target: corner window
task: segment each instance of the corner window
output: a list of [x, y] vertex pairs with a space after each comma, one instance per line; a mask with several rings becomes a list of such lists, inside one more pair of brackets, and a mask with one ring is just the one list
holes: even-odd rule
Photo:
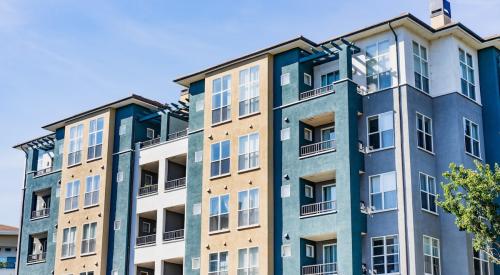
[[78, 180], [74, 180], [76, 181], [68, 182], [66, 186], [65, 207], [65, 211], [69, 211], [73, 210], [78, 209], [78, 203], [80, 187], [80, 181]]
[[76, 231], [76, 227], [72, 227], [70, 228], [65, 228], [63, 231], [62, 249], [61, 256], [63, 258], [71, 257], [75, 256], [75, 247]]
[[244, 170], [259, 167], [259, 134], [257, 133], [247, 135], [239, 137], [239, 141], [238, 164], [238, 170]]
[[304, 73], [304, 84], [309, 85], [307, 86], [312, 86], [312, 79], [311, 75], [310, 75], [306, 73]]
[[221, 195], [223, 196], [218, 196], [210, 198], [210, 207], [209, 228], [209, 232], [214, 232], [223, 230], [227, 230], [229, 227], [229, 195]]
[[392, 81], [390, 60], [389, 53], [389, 40], [385, 40], [371, 45], [366, 48], [366, 73], [367, 91], [371, 92], [388, 88], [392, 86]]
[[280, 78], [280, 82], [281, 86], [284, 86], [290, 84], [290, 73], [283, 73]]
[[231, 75], [227, 75], [213, 80], [212, 97], [212, 124], [216, 124], [222, 122], [230, 120], [231, 108]]
[[419, 89], [429, 94], [429, 77], [428, 68], [427, 49], [421, 45], [413, 41], [413, 54], [414, 66], [415, 86]]
[[100, 179], [100, 175], [94, 175], [96, 176], [91, 176], [87, 177], [86, 182], [86, 188], [84, 198], [84, 206], [88, 206], [97, 205], [99, 200]]
[[252, 275], [258, 275], [259, 273], [259, 251], [258, 247], [254, 247], [250, 248], [246, 248], [240, 249], [238, 251], [238, 267], [237, 274], [240, 275], [247, 275], [245, 274]]
[[101, 116], [101, 118], [95, 119], [90, 121], [89, 128], [89, 141], [87, 159], [92, 159], [101, 157], [102, 153], [103, 135], [104, 120]]
[[369, 177], [370, 187], [370, 199], [371, 207], [376, 211], [396, 209], [397, 205], [396, 182], [396, 176], [395, 172], [391, 172], [382, 174]]
[[81, 254], [87, 254], [94, 253], [96, 250], [96, 234], [97, 224], [98, 223], [94, 222], [93, 223], [85, 224], [83, 226], [83, 232], [81, 250]]
[[227, 252], [223, 252], [213, 253], [209, 254], [209, 260], [208, 273], [209, 275], [213, 275], [228, 274], [228, 252], [226, 251]]
[[226, 140], [221, 142], [215, 143], [211, 145], [211, 177], [213, 177], [221, 175], [228, 174], [230, 170], [230, 140]]
[[372, 241], [372, 262], [373, 270], [376, 271], [376, 274], [391, 274], [400, 272], [399, 257], [399, 250], [398, 235], [388, 236], [373, 238]]
[[332, 84], [340, 79], [340, 74], [338, 70], [336, 71], [321, 75], [321, 85], [322, 87], [327, 86]]
[[417, 144], [418, 148], [431, 152], [433, 152], [433, 148], [432, 125], [432, 119], [419, 113], [416, 114], [417, 120]]
[[474, 71], [474, 67], [473, 62], [472, 55], [468, 53], [462, 49], [459, 49], [460, 70], [461, 82], [461, 90], [462, 94], [472, 99], [472, 100], [476, 100], [475, 88]]
[[239, 78], [240, 83], [239, 88], [239, 116], [244, 116], [250, 114], [255, 113], [259, 111], [259, 66], [254, 66], [250, 68], [240, 71]]
[[373, 116], [368, 117], [368, 126], [367, 124], [368, 132], [368, 142], [369, 150], [376, 150], [380, 149], [387, 148], [394, 146], [394, 141], [393, 118], [393, 112], [389, 111], [384, 113]]
[[437, 213], [436, 200], [437, 195], [435, 179], [432, 177], [422, 173], [419, 174], [419, 178], [421, 189], [421, 201], [422, 209], [433, 213]]
[[74, 126], [70, 128], [69, 149], [68, 160], [68, 164], [69, 166], [77, 164], [81, 162], [82, 144], [83, 128], [83, 124], [79, 124], [81, 125]]
[[259, 223], [259, 189], [252, 189], [248, 190], [242, 191], [238, 193], [238, 226], [242, 227], [260, 224]]
[[423, 236], [424, 259], [424, 275], [440, 275], [440, 255], [439, 240], [428, 236]]
[[472, 155], [478, 158], [480, 158], [480, 151], [479, 130], [478, 125], [467, 119], [464, 119], [464, 132], [465, 150], [467, 153]]

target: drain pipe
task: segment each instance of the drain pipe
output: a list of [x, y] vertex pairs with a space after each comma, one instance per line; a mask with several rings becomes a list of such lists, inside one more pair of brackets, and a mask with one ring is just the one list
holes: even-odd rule
[[402, 105], [401, 91], [400, 80], [400, 63], [399, 42], [398, 37], [395, 31], [390, 22], [388, 24], [393, 34], [395, 40], [396, 48], [397, 70], [397, 82], [398, 96], [399, 106], [398, 110], [399, 114], [399, 128], [401, 136], [400, 141], [401, 150], [402, 172], [403, 199], [403, 204], [404, 226], [405, 247], [406, 255], [406, 274], [410, 274], [409, 262], [408, 235], [408, 227], [406, 199], [406, 189], [405, 166], [405, 154], [403, 144], [403, 131], [402, 120], [403, 122]]

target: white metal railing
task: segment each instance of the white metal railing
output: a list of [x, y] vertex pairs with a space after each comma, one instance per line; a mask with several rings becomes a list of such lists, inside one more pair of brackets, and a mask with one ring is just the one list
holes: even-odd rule
[[317, 88], [307, 91], [303, 92], [299, 94], [299, 100], [301, 100], [316, 96], [327, 93], [331, 92], [335, 92], [333, 88], [333, 86], [335, 85], [331, 84], [329, 85], [328, 85]]
[[335, 140], [331, 139], [333, 140], [329, 140], [316, 143], [307, 145], [301, 146], [300, 151], [300, 157], [304, 156], [311, 155], [326, 151], [333, 150], [335, 149], [336, 143], [335, 145]]
[[32, 211], [32, 213], [31, 218], [34, 219], [45, 217], [48, 217], [50, 212], [50, 208], [42, 208], [44, 209], [40, 209]]
[[164, 232], [163, 235], [163, 239], [164, 241], [168, 241], [179, 240], [184, 239], [184, 229], [181, 229], [172, 231]]
[[183, 137], [187, 135], [187, 129], [185, 129], [183, 130], [169, 134], [167, 138], [167, 140], [172, 140], [177, 139]]
[[144, 141], [139, 143], [139, 147], [142, 149], [143, 148], [149, 147], [154, 145], [160, 143], [161, 139], [162, 138], [158, 137], [156, 138]]
[[45, 261], [46, 257], [46, 252], [44, 252], [40, 253], [32, 254], [28, 255], [27, 262], [30, 263]]
[[309, 204], [301, 206], [301, 216], [313, 215], [328, 212], [335, 210], [336, 210], [336, 201], [324, 201], [317, 203]]
[[158, 184], [153, 184], [151, 185], [147, 185], [139, 188], [138, 196], [143, 196], [151, 194], [156, 194], [158, 191]]
[[165, 184], [165, 191], [167, 191], [184, 187], [186, 186], [186, 177], [182, 177], [182, 178], [175, 179], [167, 181]]
[[337, 263], [323, 263], [325, 264], [320, 264], [304, 266], [302, 268], [302, 275], [324, 275], [337, 274]]
[[145, 245], [152, 244], [156, 243], [156, 234], [153, 234], [149, 235], [141, 236], [137, 237], [136, 242], [136, 246], [141, 246]]
[[53, 171], [53, 167], [49, 167], [39, 170], [35, 171], [34, 173], [34, 177], [35, 177], [47, 174], [52, 172]]

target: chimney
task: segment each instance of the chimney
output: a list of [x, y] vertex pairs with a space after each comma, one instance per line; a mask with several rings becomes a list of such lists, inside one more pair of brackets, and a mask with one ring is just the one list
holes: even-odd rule
[[431, 22], [431, 26], [436, 29], [444, 26], [450, 23], [451, 23], [451, 7], [450, 0], [430, 0], [430, 8], [431, 16], [430, 14]]

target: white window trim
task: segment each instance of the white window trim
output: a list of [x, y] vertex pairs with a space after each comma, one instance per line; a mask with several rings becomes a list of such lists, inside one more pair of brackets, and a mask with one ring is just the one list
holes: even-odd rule
[[[335, 195], [336, 196], [336, 183], [331, 183], [333, 184], [328, 184], [321, 186], [321, 196], [322, 202], [328, 202], [325, 200], [324, 193], [325, 195], [324, 190], [324, 189], [328, 187], [334, 187]], [[335, 197], [333, 201], [336, 202], [336, 199], [338, 198]], [[336, 208], [336, 205], [335, 206]]]
[[[366, 117], [366, 145], [367, 151], [371, 153], [384, 150], [389, 149], [395, 148], [395, 139], [394, 118], [394, 111], [387, 111], [389, 112], [378, 113], [380, 114], [371, 115]], [[382, 131], [380, 130], [380, 116], [386, 113], [391, 113], [392, 115], [392, 121], [393, 141], [393, 145], [385, 147], [382, 147]], [[380, 148], [374, 149], [370, 149], [369, 139], [370, 135], [370, 134], [374, 134], [377, 133], [379, 136]], [[377, 132], [371, 133], [369, 131], [369, 119], [374, 117], [377, 117], [379, 125], [378, 127], [379, 129]]]
[[[71, 226], [73, 227], [68, 227], [63, 229], [63, 234], [61, 241], [61, 259], [76, 257], [76, 251], [77, 227], [75, 226]], [[68, 253], [69, 253], [71, 245], [75, 246], [72, 248], [74, 249], [73, 254], [63, 255], [64, 248], [63, 250], [64, 245], [68, 246], [68, 250], [67, 248]], [[67, 229], [68, 231], [68, 241], [66, 242], [64, 242], [64, 233]], [[70, 240], [71, 232], [74, 229], [73, 237], [72, 240]]]
[[[71, 212], [79, 209], [79, 200], [80, 186], [81, 184], [79, 180], [75, 180], [73, 181], [67, 182], [66, 185], [64, 207], [64, 212]], [[67, 208], [68, 198], [70, 202], [70, 207], [72, 204], [74, 199], [75, 200], [77, 201], [77, 205], [75, 208], [71, 207], [72, 208]], [[70, 184], [71, 184], [72, 193], [68, 196], [68, 195], [67, 191]], [[75, 194], [75, 190], [74, 186], [78, 181], [78, 187]]]
[[[429, 200], [429, 195], [434, 195], [436, 198], [437, 199], [438, 192], [437, 191], [437, 186], [435, 177], [434, 177], [422, 172], [419, 172], [419, 178], [420, 190], [421, 194], [422, 192], [426, 193], [427, 200]], [[421, 187], [420, 176], [423, 175], [426, 177], [426, 183], [428, 190], [429, 188], [429, 178], [432, 178], [434, 183], [434, 189], [436, 193], [433, 194], [428, 191], [421, 190], [423, 189]], [[421, 204], [421, 210], [435, 215], [439, 215], [438, 212], [438, 207], [436, 202], [436, 211], [434, 212], [429, 209], [424, 209], [423, 207], [422, 196], [420, 196]], [[430, 205], [430, 201], [428, 201], [428, 206]]]
[[[240, 270], [244, 271], [248, 271], [244, 274], [255, 274], [250, 272], [250, 271], [256, 268], [258, 273], [259, 265], [260, 265], [259, 262], [260, 251], [259, 247], [247, 247], [249, 248], [244, 248], [238, 249], [238, 256], [237, 254], [238, 260], [237, 271], [238, 275]], [[248, 264], [248, 266], [242, 267], [240, 267], [239, 256], [239, 254], [241, 250], [246, 250], [246, 261]], [[253, 249], [257, 249], [257, 264], [256, 266], [252, 266], [250, 260], [250, 250]]]
[[[211, 196], [208, 201], [209, 201], [209, 213], [208, 230], [209, 234], [215, 234], [217, 233], [229, 231], [230, 227], [230, 211], [231, 197], [229, 193], [224, 193], [226, 194], [215, 195], [217, 196]], [[222, 213], [221, 210], [221, 197], [225, 196], [229, 197], [228, 198], [228, 206], [227, 213]], [[217, 204], [218, 210], [218, 214], [216, 215], [212, 215], [211, 212], [211, 200], [217, 197], [218, 199], [218, 206]], [[210, 231], [210, 218], [212, 217], [217, 217], [218, 219], [218, 226], [217, 230]], [[227, 214], [228, 216], [228, 224], [227, 228], [223, 229], [221, 229], [221, 225], [220, 218], [222, 215], [226, 215]]]
[[[425, 264], [425, 256], [428, 256], [432, 258], [437, 258], [439, 263], [439, 275], [443, 274], [442, 273], [441, 269], [442, 269], [441, 259], [440, 240], [437, 238], [433, 238], [435, 237], [429, 236], [424, 234], [423, 237], [423, 244], [422, 242], [423, 248], [423, 259]], [[438, 247], [438, 254], [440, 254], [436, 257], [435, 255], [426, 255], [425, 250], [425, 240], [426, 238], [430, 239], [431, 243], [431, 252], [432, 250], [432, 242], [433, 240], [437, 240]], [[429, 273], [425, 273], [425, 269], [423, 274], [428, 275], [437, 275], [435, 274]]]
[[306, 73], [304, 73], [304, 84], [305, 84], [312, 87], [312, 76], [310, 74]]
[[[420, 43], [416, 42], [417, 41], [412, 41], [412, 53], [413, 59], [414, 65], [413, 63], [414, 68], [413, 71], [418, 74], [423, 78], [427, 78], [428, 87], [429, 91], [428, 89], [427, 91], [423, 89], [423, 83], [423, 79], [421, 79], [417, 80], [417, 79], [414, 74], [414, 78], [415, 88], [427, 94], [431, 93], [430, 92], [430, 86], [429, 67], [429, 52], [427, 48]], [[416, 71], [415, 57], [418, 58], [420, 65], [421, 71], [419, 72]], [[417, 56], [413, 49], [413, 43], [415, 43], [418, 47], [419, 52]], [[423, 72], [422, 67], [424, 63], [427, 68], [427, 75], [424, 75]], [[427, 54], [425, 60], [422, 56], [422, 48], [424, 48]], [[421, 89], [417, 88], [417, 81], [422, 82], [421, 84], [420, 82]]]
[[[465, 153], [471, 156], [480, 160], [481, 160], [481, 150], [480, 133], [480, 129], [478, 124], [469, 119], [464, 117], [463, 119], [463, 123], [464, 143], [464, 149]], [[472, 134], [472, 127], [474, 124], [477, 128], [478, 135], [478, 139], [473, 138], [472, 135], [471, 136], [467, 136], [466, 133], [466, 124], [468, 121], [471, 125], [471, 132]], [[472, 152], [467, 152], [465, 145], [465, 137], [469, 137], [471, 140], [471, 144], [470, 144]], [[473, 147], [474, 141], [477, 141], [478, 143], [478, 151], [479, 155], [477, 156], [473, 154]]]
[[[305, 245], [306, 247], [306, 257], [310, 258], [314, 258], [315, 256], [315, 246], [307, 244]], [[308, 255], [308, 251], [312, 252]]]
[[[258, 132], [253, 132], [255, 133], [250, 133], [246, 135], [239, 136], [238, 139], [238, 172], [240, 172], [248, 170], [256, 169], [260, 167], [260, 136]], [[244, 167], [240, 170], [240, 163], [239, 163], [241, 155], [248, 155], [249, 162], [248, 163], [248, 167]], [[257, 136], [257, 150], [251, 152], [250, 149], [250, 137], [252, 136]], [[246, 137], [248, 139], [247, 144], [247, 148], [245, 148], [245, 152], [240, 152], [240, 147], [241, 139]], [[257, 155], [257, 165], [255, 166], [249, 166], [251, 165], [250, 156], [256, 153]]]
[[[378, 41], [369, 45], [365, 48], [365, 64], [368, 64], [368, 61], [371, 60], [375, 59], [376, 61], [376, 66], [379, 67], [381, 57], [387, 56], [388, 58], [389, 66], [389, 70], [385, 71], [378, 71], [374, 74], [368, 75], [368, 69], [366, 65], [366, 69], [365, 74], [366, 88], [367, 92], [368, 90], [368, 77], [372, 76], [377, 75], [377, 89], [373, 90], [374, 91], [369, 91], [369, 93], [373, 93], [379, 91], [391, 88], [392, 86], [392, 77], [391, 54], [391, 41], [388, 39], [383, 39], [385, 40]], [[380, 85], [380, 75], [389, 72], [390, 77], [391, 81], [391, 85], [388, 86], [390, 87], [381, 88]], [[376, 46], [377, 50], [377, 54], [376, 55], [372, 57], [368, 57], [366, 53], [366, 49], [372, 46]], [[379, 44], [385, 43], [386, 41], [388, 44], [388, 49], [387, 53], [380, 54], [379, 51]]]
[[[416, 121], [417, 141], [417, 148], [429, 153], [434, 154], [433, 134], [433, 123], [432, 118], [429, 117], [419, 112], [416, 112]], [[431, 147], [432, 151], [429, 150], [425, 148], [427, 146], [425, 136], [426, 138], [427, 133], [425, 131], [425, 121], [427, 118], [430, 122], [430, 129], [431, 143]], [[424, 141], [424, 147], [419, 146], [418, 141], [418, 132], [422, 132], [424, 138], [423, 143]], [[423, 129], [422, 130], [418, 129], [418, 125], [419, 117], [420, 115], [422, 118], [422, 125]]]
[[[382, 175], [391, 174], [396, 174], [395, 173], [395, 171], [389, 171], [391, 172], [387, 172], [373, 175], [369, 176], [369, 182], [368, 180], [369, 190], [369, 203], [370, 209], [372, 206], [372, 191], [371, 182], [373, 177], [378, 177], [376, 176], [382, 177]], [[398, 209], [398, 200], [396, 195], [396, 203], [394, 208], [386, 208], [378, 210], [373, 210], [372, 213], [380, 213], [389, 211], [393, 211]], [[382, 205], [385, 206], [385, 198], [384, 191], [383, 189], [381, 193], [382, 195]], [[396, 188], [395, 190], [397, 194], [397, 179], [396, 175], [395, 175], [395, 180]]]
[[[305, 197], [310, 198], [314, 198], [314, 189], [311, 185], [305, 184], [304, 189], [305, 190], [304, 193]], [[312, 194], [310, 196], [306, 195], [308, 194], [307, 190], [310, 190], [310, 194]]]
[[147, 128], [146, 131], [146, 137], [150, 139], [154, 139], [155, 135], [155, 130], [151, 128]]
[[[70, 127], [69, 133], [68, 160], [67, 158], [68, 164], [67, 162], [68, 167], [74, 166], [79, 164], [82, 163], [83, 141], [83, 124], [79, 124], [74, 126]], [[70, 164], [70, 157], [74, 155], [71, 154], [74, 154], [75, 158], [74, 162]], [[76, 157], [77, 153], [80, 153], [80, 158], [78, 162], [76, 161]], [[71, 135], [71, 132], [74, 128], [75, 130], [73, 138]], [[79, 128], [81, 128], [81, 132], [79, 134]]]
[[[304, 139], [308, 141], [312, 141], [313, 139], [313, 131], [308, 128], [304, 128]], [[308, 137], [309, 135], [309, 139]]]
[[[461, 75], [462, 69], [461, 71], [461, 66], [463, 63], [466, 67], [466, 78], [463, 78], [460, 74], [460, 94], [461, 94], [474, 101], [475, 102], [477, 102], [478, 96], [478, 92], [476, 88], [476, 78], [474, 66], [474, 56], [462, 47], [458, 47], [459, 67], [459, 71]], [[472, 84], [474, 87], [474, 98], [470, 97], [471, 92], [468, 85], [467, 84], [467, 94], [463, 94], [461, 82], [462, 79], [466, 81], [467, 83], [468, 84]], [[468, 70], [471, 69], [473, 74], [474, 82], [471, 82], [468, 75]], [[465, 59], [465, 63], [460, 60], [460, 51], [464, 52]], [[470, 55], [472, 64], [471, 65], [467, 64], [467, 55]]]
[[[258, 188], [253, 188], [244, 190], [238, 192], [238, 211], [237, 209], [238, 215], [238, 228], [252, 227], [260, 224], [260, 189]], [[247, 193], [248, 203], [248, 208], [244, 209], [239, 209], [239, 197], [240, 193]], [[250, 205], [250, 191], [252, 191], [253, 190], [257, 190], [257, 207], [251, 208]], [[245, 211], [249, 212], [248, 213], [248, 217], [247, 224], [245, 225], [240, 225], [239, 213]], [[254, 209], [258, 209], [258, 218], [256, 223], [250, 223], [250, 211]]]
[[[248, 71], [249, 78], [249, 82], [242, 82], [241, 78], [239, 78], [239, 103], [244, 101], [248, 101], [250, 105], [253, 99], [254, 100], [260, 98], [260, 67], [259, 65], [255, 65], [240, 71], [240, 76], [242, 71]], [[260, 110], [260, 101], [257, 106], [257, 110], [251, 111], [250, 109], [249, 112], [244, 114], [241, 114], [241, 110], [237, 111], [240, 118], [248, 116], [259, 112]], [[249, 98], [243, 98], [241, 94], [241, 89], [242, 87], [246, 87], [249, 94]], [[252, 68], [257, 68], [257, 79], [252, 81], [251, 76], [251, 69], [254, 69]], [[250, 93], [251, 89], [253, 85], [257, 85], [257, 95], [252, 96]]]
[[[87, 155], [87, 160], [89, 160], [98, 159], [102, 157], [102, 153], [104, 137], [104, 119], [103, 117], [99, 117], [91, 120], [89, 122], [88, 144], [87, 152], [91, 149], [95, 150], [94, 151], [94, 157], [90, 158]], [[95, 156], [96, 147], [100, 145], [101, 145], [101, 151], [99, 156]], [[98, 129], [98, 121], [102, 120], [103, 129]], [[100, 143], [97, 143], [97, 136], [100, 132], [102, 136]], [[95, 129], [96, 130], [92, 131], [90, 126], [93, 121], [95, 124]], [[90, 145], [92, 140], [94, 141], [94, 145]]]
[[323, 140], [323, 132], [327, 130], [333, 129], [334, 134], [335, 132], [335, 126], [331, 126], [327, 127], [321, 128], [320, 133], [321, 142], [325, 141], [327, 140]]
[[[221, 141], [210, 144], [210, 178], [216, 178], [230, 174], [231, 166], [231, 158], [230, 160], [231, 154], [231, 141], [228, 139], [224, 140], [221, 140]], [[212, 146], [215, 144], [219, 144], [219, 155], [221, 157], [217, 160], [212, 160]], [[226, 158], [222, 158], [222, 144], [227, 141], [229, 142], [229, 156]], [[222, 164], [222, 161], [228, 159], [229, 159], [229, 171], [226, 173], [221, 173]], [[213, 162], [218, 162], [219, 171], [220, 173], [215, 175], [211, 175], [211, 167]]]
[[[479, 265], [480, 273], [482, 275], [492, 274], [491, 271], [491, 264], [489, 260], [487, 255], [486, 254], [486, 259], [483, 259], [481, 256], [484, 251], [474, 251], [474, 247], [473, 250], [473, 265], [474, 267], [474, 262], [475, 260], [479, 261], [480, 267]], [[485, 272], [487, 271], [483, 270], [483, 263], [487, 263], [488, 268], [487, 273]], [[474, 253], [475, 252], [477, 252], [479, 256], [480, 257], [476, 257]]]
[[[211, 113], [210, 112], [211, 119], [211, 124], [214, 125], [222, 124], [226, 122], [231, 120], [231, 92], [232, 78], [230, 74], [227, 74], [212, 80], [212, 92]], [[214, 110], [218, 110], [216, 109], [221, 109], [220, 117], [221, 121], [214, 122], [212, 114]], [[214, 99], [213, 101], [214, 96], [220, 94], [221, 98], [221, 103], [220, 107], [216, 108], [214, 108]], [[221, 83], [221, 90], [217, 92], [214, 91], [214, 82], [218, 79], [220, 79]], [[227, 118], [226, 120], [222, 120], [222, 109], [227, 106], [228, 114]], [[227, 89], [224, 89], [223, 85], [225, 77], [229, 77], [229, 82], [230, 82]], [[223, 96], [226, 91], [227, 93], [228, 98], [227, 102], [227, 105], [223, 105]]]
[[[371, 237], [370, 241], [371, 255], [371, 269], [374, 270], [373, 258], [374, 258], [373, 240], [375, 239], [379, 239], [383, 238], [384, 242], [384, 255], [383, 253], [384, 259], [384, 265], [386, 272], [387, 270], [387, 255], [388, 257], [387, 250], [387, 239], [390, 238], [395, 238], [397, 239], [398, 253], [397, 252], [399, 267], [400, 271], [395, 273], [383, 273], [387, 275], [392, 274], [400, 274], [401, 270], [400, 253], [401, 249], [398, 234], [392, 234], [394, 235], [389, 235], [381, 236]], [[397, 253], [392, 253], [389, 255], [393, 255]]]
[[[84, 196], [84, 207], [89, 207], [94, 206], [99, 204], [99, 193], [101, 184], [100, 181], [100, 175], [95, 175], [93, 176], [87, 176], [85, 185], [86, 184], [85, 188], [86, 188]], [[86, 204], [86, 200], [85, 200], [87, 196], [91, 196], [92, 199], [95, 196], [97, 196], [97, 202], [95, 203]], [[89, 191], [87, 188], [87, 183], [89, 179], [91, 179], [91, 183], [90, 185], [91, 189]], [[96, 178], [98, 181], [98, 187], [99, 188], [95, 189], [95, 184]], [[92, 202], [93, 200], [91, 199], [90, 201]]]
[[[228, 272], [229, 268], [230, 259], [229, 252], [227, 251], [221, 251], [217, 252], [209, 253], [208, 258], [208, 274], [219, 274], [225, 271]], [[217, 254], [217, 270], [213, 271], [210, 271], [209, 266], [210, 268], [210, 255], [212, 255], [213, 254]], [[226, 257], [227, 266], [226, 270], [221, 270], [221, 265], [220, 256], [222, 253], [226, 253], [227, 256]]]
[[[83, 224], [82, 228], [82, 232], [81, 251], [81, 255], [85, 255], [94, 254], [96, 253], [97, 245], [96, 239], [97, 235], [97, 222], [90, 222], [92, 223], [87, 223]], [[88, 226], [89, 234], [90, 235], [89, 238], [85, 239], [85, 226]], [[95, 224], [94, 234], [96, 234], [92, 237], [90, 234], [91, 231], [90, 231], [93, 224]], [[94, 240], [94, 251], [90, 251], [90, 241], [91, 241]], [[87, 241], [87, 244], [86, 244], [88, 251], [84, 253], [83, 251], [84, 245], [84, 241]]]

